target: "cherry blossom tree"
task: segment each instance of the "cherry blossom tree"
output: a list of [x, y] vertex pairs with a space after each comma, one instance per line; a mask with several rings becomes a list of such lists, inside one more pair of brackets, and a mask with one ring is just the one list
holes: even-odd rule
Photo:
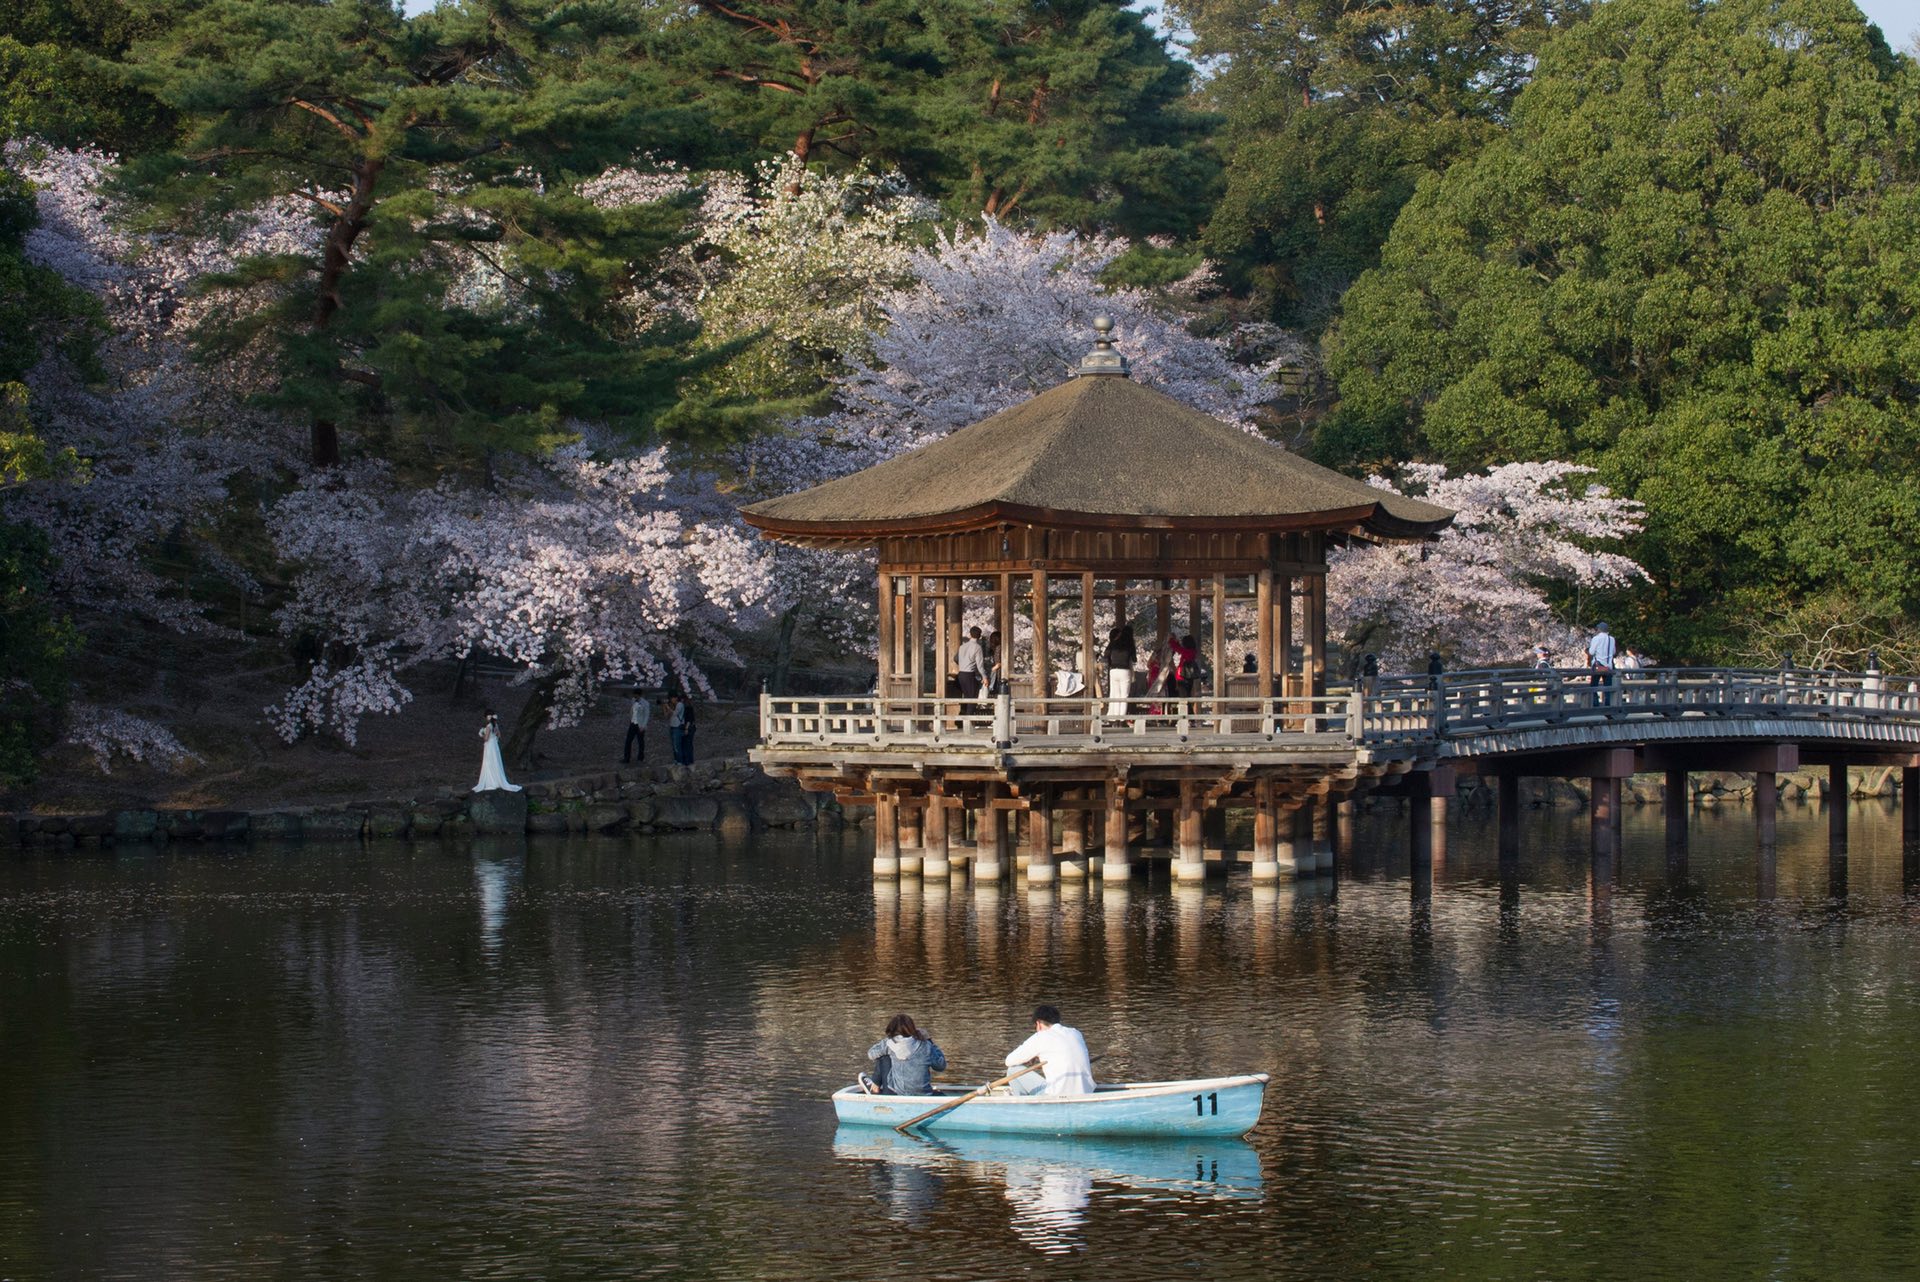
[[407, 673], [425, 663], [483, 653], [519, 664], [536, 686], [535, 714], [558, 726], [578, 720], [603, 682], [674, 683], [711, 694], [706, 666], [738, 661], [733, 638], [761, 621], [769, 592], [767, 557], [708, 478], [673, 469], [663, 447], [631, 455], [588, 432], [582, 441], [502, 472], [492, 490], [446, 482], [423, 491], [398, 483], [383, 464], [365, 463], [320, 471], [272, 509], [268, 522], [280, 554], [299, 567], [292, 596], [277, 619], [283, 633], [319, 641], [322, 651], [307, 680], [269, 713], [285, 739], [327, 729], [353, 743], [362, 717], [398, 711], [412, 697]]
[[1375, 475], [1369, 483], [1456, 510], [1456, 520], [1431, 544], [1356, 545], [1330, 554], [1328, 576], [1328, 628], [1352, 652], [1374, 652], [1388, 669], [1418, 670], [1429, 651], [1438, 651], [1456, 667], [1479, 667], [1520, 661], [1534, 644], [1546, 643], [1555, 654], [1579, 653], [1581, 634], [1554, 613], [1549, 588], [1618, 589], [1646, 579], [1644, 569], [1622, 553], [1604, 549], [1641, 529], [1641, 505], [1584, 480], [1594, 469], [1565, 462], [1511, 463], [1480, 473], [1449, 474], [1442, 465], [1420, 464], [1406, 466], [1397, 485]]

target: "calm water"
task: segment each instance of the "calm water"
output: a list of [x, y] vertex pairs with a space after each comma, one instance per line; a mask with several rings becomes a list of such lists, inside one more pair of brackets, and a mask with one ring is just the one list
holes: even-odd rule
[[[1140, 1278], [1912, 1278], [1920, 1273], [1920, 899], [1904, 885], [1897, 819], [1860, 805], [1844, 876], [1830, 870], [1820, 816], [1792, 811], [1771, 873], [1756, 864], [1746, 810], [1699, 816], [1689, 865], [1668, 870], [1655, 808], [1629, 814], [1626, 852], [1610, 876], [1591, 876], [1582, 815], [1539, 815], [1517, 875], [1502, 881], [1487, 820], [1459, 820], [1426, 896], [1408, 879], [1397, 821], [1362, 817], [1339, 877], [1258, 892], [1243, 881], [1028, 892], [871, 884], [858, 839], [764, 839], [733, 849], [698, 839], [5, 858], [0, 866], [0, 1278], [114, 1278]], [[849, 1078], [887, 1014], [904, 1007], [933, 1029], [962, 1078], [985, 1080], [1043, 997], [1085, 1031], [1107, 1078], [1271, 1070], [1266, 1115], [1250, 1141], [1188, 1148], [917, 1143], [836, 1130], [826, 1093]]]

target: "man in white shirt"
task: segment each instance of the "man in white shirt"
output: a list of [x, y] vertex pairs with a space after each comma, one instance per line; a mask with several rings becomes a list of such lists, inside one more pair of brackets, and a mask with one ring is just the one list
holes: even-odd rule
[[1009, 1069], [1019, 1068], [1037, 1059], [1043, 1065], [1039, 1072], [1026, 1074], [1010, 1084], [1015, 1093], [1037, 1093], [1043, 1091], [1050, 1095], [1092, 1094], [1095, 1090], [1087, 1046], [1079, 1031], [1060, 1023], [1060, 1012], [1052, 1005], [1041, 1005], [1034, 1012], [1034, 1033], [1005, 1057]]
[[636, 690], [633, 695], [629, 723], [623, 748], [622, 764], [629, 764], [629, 753], [644, 763], [644, 735], [650, 720], [650, 706], [644, 697]]
[[987, 669], [981, 631], [977, 625], [968, 630], [967, 638], [963, 641], [957, 653], [956, 660], [960, 697], [967, 700], [976, 700], [984, 687]]
[[1592, 683], [1597, 689], [1595, 697], [1597, 703], [1604, 704], [1608, 702], [1608, 694], [1605, 688], [1614, 680], [1618, 645], [1605, 621], [1596, 623], [1596, 631], [1586, 644], [1586, 653], [1593, 672]]

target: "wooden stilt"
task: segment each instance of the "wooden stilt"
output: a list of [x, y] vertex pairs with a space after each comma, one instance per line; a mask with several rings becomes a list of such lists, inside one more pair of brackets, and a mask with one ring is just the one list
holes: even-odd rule
[[1753, 799], [1755, 811], [1757, 841], [1763, 847], [1770, 847], [1776, 844], [1777, 800], [1777, 776], [1773, 771], [1756, 772]]
[[1504, 863], [1518, 860], [1520, 844], [1520, 777], [1513, 775], [1501, 775], [1498, 780], [1497, 806], [1498, 810], [1498, 858]]
[[1276, 811], [1276, 786], [1273, 778], [1261, 778], [1255, 783], [1251, 875], [1256, 882], [1276, 881], [1280, 877], [1278, 829], [1279, 820]]
[[1173, 870], [1175, 879], [1181, 881], [1203, 881], [1205, 873], [1202, 819], [1198, 784], [1192, 780], [1181, 780], [1179, 786], [1179, 803], [1177, 815], [1178, 843]]
[[921, 811], [908, 806], [899, 806], [898, 811], [899, 872], [903, 875], [919, 875], [922, 869], [923, 845]]
[[1612, 858], [1618, 850], [1620, 782], [1617, 778], [1595, 778], [1590, 779], [1590, 837], [1592, 854], [1596, 858]]
[[1664, 812], [1666, 846], [1670, 852], [1687, 848], [1691, 801], [1688, 788], [1688, 772], [1684, 770], [1668, 770], [1665, 775]]
[[1127, 789], [1124, 777], [1115, 775], [1109, 778], [1105, 785], [1105, 809], [1103, 827], [1104, 850], [1102, 874], [1104, 880], [1114, 881], [1126, 879], [1131, 873], [1128, 842], [1128, 822], [1126, 810]]
[[1848, 813], [1850, 805], [1850, 787], [1846, 765], [1837, 762], [1829, 765], [1828, 809], [1830, 846], [1834, 851], [1844, 853], [1848, 843]]
[[1041, 788], [1034, 794], [1031, 807], [1028, 811], [1028, 853], [1026, 873], [1029, 883], [1049, 883], [1055, 880], [1057, 872], [1053, 847], [1054, 823], [1053, 797], [1051, 789]]
[[935, 879], [947, 877], [950, 873], [949, 816], [948, 801], [941, 784], [935, 782], [930, 789], [924, 823], [924, 841], [922, 872], [924, 877]]
[[1920, 768], [1903, 766], [1901, 775], [1902, 829], [1904, 839], [1909, 842], [1920, 840]]
[[976, 816], [975, 855], [973, 863], [973, 874], [976, 881], [998, 882], [1004, 874], [1006, 859], [1005, 812], [993, 808], [991, 804], [995, 790], [991, 785], [983, 789], [982, 805]]
[[897, 819], [897, 801], [893, 793], [876, 792], [875, 797], [875, 853], [873, 869], [875, 877], [892, 877], [899, 873], [899, 849]]
[[1416, 874], [1430, 871], [1432, 860], [1432, 830], [1431, 815], [1432, 789], [1431, 773], [1423, 771], [1408, 776], [1408, 795], [1410, 799], [1408, 824], [1410, 865]]

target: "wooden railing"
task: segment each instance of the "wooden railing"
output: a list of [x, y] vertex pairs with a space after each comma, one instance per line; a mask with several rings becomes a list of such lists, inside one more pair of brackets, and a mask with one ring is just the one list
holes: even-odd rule
[[975, 701], [926, 698], [761, 698], [761, 740], [767, 746], [934, 747], [1147, 746], [1273, 742], [1373, 744], [1428, 743], [1528, 729], [1691, 717], [1751, 717], [1889, 722], [1910, 726], [1920, 742], [1920, 678], [1805, 670], [1649, 669], [1595, 675], [1585, 670], [1495, 670], [1382, 678], [1317, 697], [1130, 699], [1117, 717], [1107, 699], [1086, 695], [1042, 698], [1004, 694]]

